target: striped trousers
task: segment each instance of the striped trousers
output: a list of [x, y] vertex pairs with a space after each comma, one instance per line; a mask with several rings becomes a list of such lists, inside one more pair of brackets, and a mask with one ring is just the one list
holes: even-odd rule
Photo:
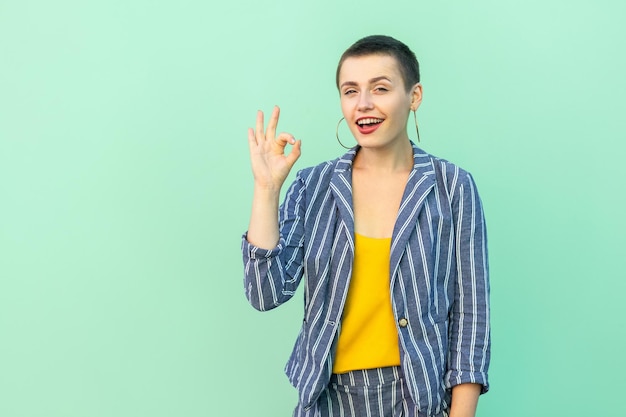
[[427, 416], [419, 411], [411, 397], [399, 366], [391, 367], [353, 371], [342, 374], [333, 374], [327, 388], [321, 395], [317, 402], [314, 417], [447, 417], [448, 413], [446, 409], [436, 416]]

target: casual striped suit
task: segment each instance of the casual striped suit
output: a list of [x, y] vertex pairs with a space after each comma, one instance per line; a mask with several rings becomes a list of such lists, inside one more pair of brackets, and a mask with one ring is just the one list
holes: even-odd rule
[[[446, 161], [427, 154], [413, 144], [414, 162], [402, 199], [392, 236], [390, 266], [390, 285], [393, 312], [396, 319], [401, 352], [401, 365], [411, 396], [424, 415], [436, 415], [450, 406], [450, 387], [468, 382], [483, 384], [483, 393], [488, 389], [487, 372], [490, 358], [489, 295], [486, 234], [482, 206], [473, 180], [469, 173]], [[245, 269], [245, 294], [255, 309], [267, 310], [277, 307], [292, 297], [303, 276], [305, 280], [305, 314], [303, 324], [285, 371], [299, 393], [299, 403], [294, 415], [314, 417], [316, 401], [327, 385], [331, 375], [334, 349], [350, 279], [354, 250], [354, 217], [352, 208], [351, 167], [357, 149], [352, 149], [340, 158], [300, 171], [280, 208], [280, 241], [276, 248], [265, 250], [250, 244], [244, 237], [242, 246]]]

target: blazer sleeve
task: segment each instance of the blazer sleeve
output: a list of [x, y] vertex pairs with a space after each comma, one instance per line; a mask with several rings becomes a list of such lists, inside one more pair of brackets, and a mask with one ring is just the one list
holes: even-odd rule
[[473, 179], [469, 173], [461, 171], [452, 198], [452, 204], [455, 228], [456, 279], [454, 286], [454, 298], [450, 312], [448, 368], [445, 379], [447, 388], [464, 383], [477, 383], [482, 385], [482, 393], [488, 392], [489, 387], [487, 373], [490, 360], [490, 332], [489, 279], [486, 229], [482, 205]]
[[273, 309], [290, 299], [295, 292], [304, 273], [303, 260], [305, 200], [305, 185], [300, 171], [288, 190], [284, 201], [279, 208], [279, 228], [280, 236], [278, 245], [270, 250], [260, 248], [247, 241], [247, 233], [242, 236], [242, 250], [244, 269], [244, 281], [245, 295], [252, 306], [256, 309], [262, 311]]

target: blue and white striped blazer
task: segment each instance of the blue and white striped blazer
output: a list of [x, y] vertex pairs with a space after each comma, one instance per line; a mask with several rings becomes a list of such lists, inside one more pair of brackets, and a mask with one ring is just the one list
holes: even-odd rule
[[[392, 235], [390, 262], [390, 286], [401, 351], [401, 366], [414, 401], [425, 414], [434, 416], [450, 406], [450, 387], [467, 382], [482, 384], [484, 393], [488, 388], [487, 372], [490, 358], [489, 294], [486, 232], [481, 202], [471, 175], [453, 164], [426, 153], [413, 144], [414, 166], [408, 180]], [[305, 276], [305, 317], [293, 351], [285, 369], [290, 381], [299, 390], [299, 404], [294, 415], [308, 416], [330, 379], [335, 344], [351, 275], [354, 251], [354, 217], [352, 207], [351, 168], [357, 149], [352, 149], [340, 158], [300, 171], [280, 208], [280, 242], [272, 251], [258, 248], [243, 239], [242, 251], [245, 268], [245, 293], [252, 306], [259, 310], [270, 310], [291, 299], [300, 281]]]

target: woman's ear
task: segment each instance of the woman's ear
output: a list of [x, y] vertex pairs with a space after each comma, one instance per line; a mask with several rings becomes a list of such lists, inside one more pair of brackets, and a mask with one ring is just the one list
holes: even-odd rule
[[422, 87], [421, 83], [416, 83], [413, 87], [410, 94], [411, 94], [411, 111], [416, 111], [420, 104], [422, 100]]

